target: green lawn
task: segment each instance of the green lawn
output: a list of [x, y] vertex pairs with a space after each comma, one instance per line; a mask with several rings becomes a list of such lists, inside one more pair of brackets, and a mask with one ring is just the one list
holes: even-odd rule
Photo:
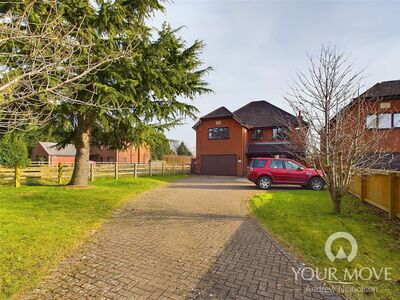
[[18, 189], [10, 187], [0, 187], [0, 300], [33, 288], [52, 266], [73, 250], [83, 240], [86, 235], [100, 225], [105, 217], [109, 216], [114, 209], [133, 195], [184, 177], [184, 175], [177, 175], [173, 176], [158, 176], [137, 178], [103, 179], [98, 179], [88, 189], [75, 189], [62, 186], [25, 186]]
[[[305, 262], [314, 267], [322, 268], [334, 267], [338, 269], [339, 279], [342, 275], [345, 268], [351, 270], [355, 267], [359, 270], [364, 267], [375, 267], [378, 272], [383, 267], [391, 268], [391, 281], [378, 280], [354, 281], [353, 286], [372, 288], [369, 292], [358, 291], [354, 292], [347, 291], [346, 295], [353, 299], [400, 299], [400, 227], [399, 222], [388, 221], [374, 213], [372, 209], [351, 196], [346, 196], [343, 202], [343, 211], [341, 216], [333, 215], [331, 201], [326, 191], [317, 192], [304, 190], [297, 191], [274, 191], [254, 196], [250, 202], [250, 209], [273, 236], [301, 257]], [[324, 248], [326, 239], [333, 233], [344, 230], [354, 236], [358, 244], [358, 255], [350, 262], [343, 260], [332, 262], [326, 257]], [[341, 245], [348, 254], [350, 248], [349, 243], [341, 239], [334, 242], [332, 247], [334, 255]], [[369, 270], [364, 269], [363, 274], [364, 278], [368, 278]]]

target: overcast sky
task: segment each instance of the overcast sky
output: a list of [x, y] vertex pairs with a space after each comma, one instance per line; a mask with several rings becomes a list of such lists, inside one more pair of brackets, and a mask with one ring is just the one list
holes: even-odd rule
[[[297, 70], [304, 69], [307, 58], [306, 52], [317, 55], [322, 44], [330, 44], [347, 53], [355, 62], [357, 68], [367, 67], [365, 85], [368, 87], [379, 81], [400, 79], [400, 2], [332, 1], [315, 1], [305, 2], [301, 1], [231, 0], [178, 0], [166, 6], [166, 13], [156, 15], [156, 23], [168, 22], [174, 27], [185, 25], [180, 35], [189, 42], [200, 38], [207, 44], [202, 57], [206, 64], [211, 66], [215, 69], [206, 79], [215, 93], [199, 97], [193, 102], [200, 110], [199, 117], [223, 105], [232, 111], [251, 101], [264, 99], [287, 110], [283, 97], [288, 83]], [[186, 124], [169, 131], [167, 135], [170, 139], [184, 140], [193, 150], [195, 147], [195, 131], [191, 128], [196, 121], [188, 119]]]

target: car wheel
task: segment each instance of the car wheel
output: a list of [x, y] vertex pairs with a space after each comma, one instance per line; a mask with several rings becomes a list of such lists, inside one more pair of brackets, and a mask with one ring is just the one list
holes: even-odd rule
[[310, 181], [309, 186], [309, 188], [312, 190], [322, 190], [324, 186], [324, 181], [320, 178], [314, 178]]
[[265, 190], [266, 190], [270, 188], [272, 184], [272, 181], [270, 177], [266, 176], [262, 176], [258, 179], [257, 184], [258, 188]]

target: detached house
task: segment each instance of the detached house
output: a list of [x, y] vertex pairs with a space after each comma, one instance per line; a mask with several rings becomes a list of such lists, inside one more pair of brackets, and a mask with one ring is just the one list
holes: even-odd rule
[[[394, 80], [381, 82], [374, 85], [358, 97], [363, 101], [368, 101], [368, 113], [364, 120], [360, 120], [365, 126], [365, 127], [374, 132], [382, 132], [382, 139], [380, 142], [382, 147], [389, 152], [381, 166], [376, 166], [385, 169], [393, 169], [400, 170], [400, 80]], [[357, 109], [359, 102], [355, 101], [350, 104], [350, 109]]]
[[296, 117], [266, 101], [253, 101], [233, 112], [224, 107], [219, 108], [200, 118], [193, 128], [196, 130], [196, 173], [204, 175], [220, 175], [241, 176], [245, 174], [248, 163], [253, 157], [272, 157], [276, 156], [285, 157], [290, 157], [294, 154], [301, 155], [305, 149], [300, 149], [294, 142], [290, 140], [290, 135], [283, 124], [296, 124], [298, 121]]

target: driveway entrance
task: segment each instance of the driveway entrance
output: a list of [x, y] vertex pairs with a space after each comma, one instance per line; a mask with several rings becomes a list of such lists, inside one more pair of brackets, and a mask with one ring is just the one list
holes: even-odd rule
[[73, 255], [62, 262], [39, 287], [37, 291], [25, 298], [52, 299], [56, 298], [73, 299], [91, 298], [100, 299], [289, 299], [332, 299], [336, 296], [314, 292], [309, 288], [321, 286], [319, 282], [296, 281], [292, 269], [299, 264], [264, 232], [253, 218], [248, 216], [246, 208], [247, 201], [252, 194], [260, 193], [253, 184], [242, 178], [229, 177], [194, 176], [137, 196], [127, 203], [90, 238], [88, 242]]

